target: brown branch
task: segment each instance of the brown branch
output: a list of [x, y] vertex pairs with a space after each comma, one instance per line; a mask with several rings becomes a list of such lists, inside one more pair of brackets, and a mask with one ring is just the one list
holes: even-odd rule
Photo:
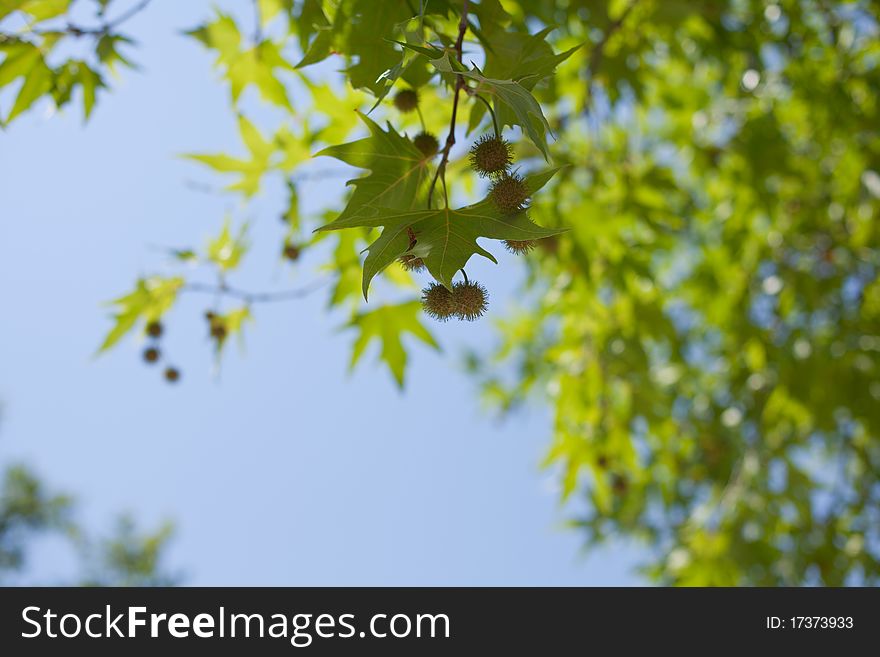
[[[57, 30], [29, 29], [26, 33], [41, 35], [50, 32], [64, 32], [71, 36], [77, 37], [92, 36], [102, 37], [144, 10], [153, 0], [141, 0], [127, 11], [121, 14], [116, 18], [110, 21], [107, 21], [98, 26], [92, 27], [86, 27], [68, 22], [63, 30]], [[13, 38], [12, 35], [0, 35], [9, 38]]]
[[[440, 163], [432, 179], [428, 192], [427, 205], [430, 210], [433, 193], [438, 179], [442, 175], [445, 189], [445, 172], [451, 149], [455, 142], [455, 131], [460, 92], [465, 86], [464, 77], [457, 73], [449, 132], [443, 149]], [[461, 18], [459, 25], [458, 35], [455, 44], [458, 63], [463, 63], [463, 40], [468, 27], [467, 17], [469, 8], [469, 0], [464, 0]]]
[[275, 292], [250, 292], [231, 287], [224, 283], [214, 285], [197, 282], [185, 284], [180, 290], [184, 292], [206, 293], [237, 298], [248, 304], [278, 302], [303, 298], [322, 288], [329, 283], [329, 279], [323, 279], [303, 287]]

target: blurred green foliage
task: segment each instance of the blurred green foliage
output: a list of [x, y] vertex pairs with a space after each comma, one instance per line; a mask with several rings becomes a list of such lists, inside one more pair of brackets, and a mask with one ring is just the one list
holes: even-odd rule
[[[428, 216], [427, 181], [440, 177], [446, 203], [482, 198], [462, 150], [424, 161], [406, 140], [423, 129], [443, 138], [450, 126], [459, 143], [500, 126], [526, 173], [551, 165], [563, 167], [533, 199], [528, 218], [549, 233], [522, 262], [526, 274], [516, 310], [496, 319], [499, 339], [495, 354], [475, 353], [468, 360], [490, 406], [510, 414], [533, 397], [553, 409], [552, 442], [547, 455], [578, 528], [590, 544], [612, 537], [643, 538], [652, 551], [644, 572], [659, 583], [685, 585], [877, 584], [880, 580], [880, 291], [877, 217], [880, 206], [880, 45], [877, 2], [820, 0], [670, 0], [452, 1], [281, 0], [256, 2], [260, 20], [216, 13], [188, 33], [216, 56], [248, 156], [194, 155], [189, 157], [219, 174], [237, 177], [226, 191], [250, 199], [268, 175], [283, 176], [290, 192], [282, 244], [321, 254], [332, 306], [350, 313], [356, 360], [373, 337], [396, 379], [403, 382], [406, 353], [403, 331], [435, 346], [413, 301], [414, 275], [391, 263], [404, 252], [425, 258], [431, 274], [446, 285], [452, 278], [437, 250], [455, 242], [462, 267], [473, 254], [487, 255], [475, 240], [507, 235], [472, 225], [464, 248], [449, 226], [467, 221], [466, 213], [445, 209], [426, 236], [405, 233], [407, 211]], [[88, 81], [119, 56], [100, 56], [129, 41], [117, 34], [118, 20], [73, 32], [49, 10], [67, 3], [31, 0], [0, 11], [0, 86], [13, 91], [6, 124], [45, 95], [61, 107], [78, 84], [87, 116], [99, 84]], [[298, 210], [298, 189], [312, 174], [302, 169], [321, 148], [370, 173], [359, 179], [343, 212], [308, 218]], [[133, 294], [121, 297], [109, 342], [167, 313], [190, 282], [175, 277], [141, 280]], [[175, 256], [217, 275], [217, 294], [246, 306], [270, 297], [235, 293], [227, 281], [246, 254], [243, 230], [223, 222], [209, 250], [181, 249]], [[91, 37], [90, 73], [67, 74], [71, 60], [52, 60], [56, 41]], [[290, 115], [277, 126], [257, 125], [243, 115], [241, 99], [250, 93]], [[363, 308], [360, 252], [369, 244], [364, 283], [379, 272], [393, 301]], [[391, 122], [387, 131], [374, 122], [369, 137], [340, 146], [354, 131], [364, 132], [355, 109]], [[406, 87], [418, 91], [419, 112], [395, 112], [393, 93]], [[319, 63], [329, 59], [345, 69], [334, 81]], [[21, 31], [5, 31], [13, 14], [27, 23]], [[341, 232], [305, 232], [334, 221]], [[123, 2], [100, 3], [102, 13]]]
[[[75, 522], [75, 505], [72, 497], [50, 492], [31, 470], [21, 465], [7, 466], [0, 480], [0, 584], [28, 582], [37, 585], [126, 586], [169, 586], [179, 582], [180, 578], [167, 572], [164, 563], [168, 543], [173, 531], [170, 524], [165, 523], [154, 532], [139, 533], [132, 518], [126, 515], [120, 517], [113, 532], [107, 537], [93, 537]], [[67, 549], [78, 557], [79, 571], [69, 582], [30, 581], [28, 557], [32, 558], [34, 549], [38, 542], [52, 536], [63, 540]]]

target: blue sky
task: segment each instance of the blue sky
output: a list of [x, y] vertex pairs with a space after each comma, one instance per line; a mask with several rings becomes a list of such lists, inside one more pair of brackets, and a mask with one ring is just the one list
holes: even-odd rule
[[[164, 270], [163, 256], [150, 245], [199, 246], [218, 228], [226, 211], [252, 222], [252, 264], [235, 283], [250, 290], [296, 286], [314, 279], [314, 261], [307, 261], [294, 273], [277, 258], [284, 190], [274, 185], [244, 210], [234, 197], [193, 192], [185, 180], [217, 182], [176, 155], [192, 151], [238, 151], [239, 143], [227, 92], [211, 68], [211, 57], [179, 30], [196, 25], [211, 10], [208, 2], [156, 3], [128, 25], [141, 44], [134, 57], [143, 70], [125, 73], [100, 100], [91, 121], [84, 126], [78, 110], [52, 116], [43, 104], [0, 134], [0, 293], [3, 303], [0, 348], [0, 399], [4, 405], [0, 462], [25, 461], [54, 486], [77, 494], [82, 518], [94, 529], [107, 528], [115, 513], [128, 510], [148, 526], [170, 517], [178, 525], [169, 560], [194, 585], [609, 585], [641, 583], [631, 570], [639, 551], [617, 543], [584, 557], [579, 535], [566, 529], [553, 478], [538, 466], [549, 439], [549, 416], [540, 406], [499, 423], [481, 410], [474, 381], [462, 372], [458, 356], [464, 344], [486, 349], [493, 342], [490, 323], [433, 326], [445, 353], [414, 347], [408, 386], [402, 394], [370, 353], [353, 376], [346, 375], [351, 336], [337, 330], [346, 318], [325, 313], [325, 296], [255, 308], [256, 323], [248, 329], [245, 354], [231, 348], [219, 377], [214, 377], [202, 312], [206, 299], [188, 298], [172, 313], [164, 349], [184, 369], [181, 385], [170, 387], [140, 361], [140, 347], [131, 339], [100, 360], [91, 358], [108, 324], [104, 302], [129, 288], [137, 275]], [[473, 274], [494, 290], [493, 311], [498, 314], [512, 301], [511, 284], [489, 262], [476, 264]], [[53, 548], [38, 551], [32, 575], [44, 582], [63, 575], [69, 565]], [[341, 199], [342, 179], [333, 179], [308, 187], [315, 198]]]

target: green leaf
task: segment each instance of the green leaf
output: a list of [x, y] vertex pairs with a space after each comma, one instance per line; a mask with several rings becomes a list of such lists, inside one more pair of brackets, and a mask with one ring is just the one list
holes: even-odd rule
[[83, 106], [84, 116], [87, 120], [91, 114], [95, 102], [97, 89], [106, 87], [103, 80], [99, 74], [83, 63], [79, 69], [78, 79], [82, 87], [83, 95]]
[[233, 270], [238, 266], [249, 247], [246, 234], [248, 225], [244, 224], [240, 229], [237, 235], [234, 235], [231, 229], [231, 220], [227, 218], [219, 235], [215, 238], [209, 241], [207, 252], [208, 259], [225, 272]]
[[555, 28], [549, 27], [533, 35], [516, 32], [501, 32], [493, 35], [493, 52], [487, 54], [486, 63], [483, 72], [488, 77], [498, 79], [512, 79], [531, 89], [540, 81], [554, 73], [557, 66], [581, 48], [582, 44], [560, 53], [554, 53], [551, 47], [546, 41], [546, 37]]
[[[37, 22], [51, 19], [67, 12], [72, 0], [29, 0], [25, 2], [18, 2], [11, 0], [12, 10], [18, 9], [28, 14]], [[10, 12], [5, 7], [9, 0], [4, 0], [4, 9], [0, 9], [0, 17]]]
[[255, 86], [263, 99], [273, 104], [291, 111], [293, 110], [284, 85], [277, 77], [276, 70], [295, 70], [281, 53], [281, 44], [268, 40], [262, 41], [255, 46], [246, 50], [242, 50], [243, 39], [234, 19], [230, 16], [218, 12], [216, 20], [187, 33], [202, 42], [205, 46], [218, 52], [217, 65], [225, 68], [225, 76], [230, 84], [230, 90], [233, 102], [237, 102], [244, 90], [251, 85]]
[[[479, 245], [476, 240], [481, 237], [502, 240], [534, 240], [562, 233], [565, 229], [543, 228], [530, 221], [525, 211], [512, 216], [500, 213], [488, 197], [479, 203], [459, 209], [409, 210], [380, 209], [375, 215], [341, 217], [318, 230], [335, 230], [356, 226], [384, 227], [382, 233], [367, 249], [368, 254], [364, 263], [362, 291], [366, 299], [372, 278], [406, 252], [423, 259], [427, 268], [437, 281], [451, 288], [454, 275], [464, 267], [472, 255], [477, 254], [496, 262], [494, 256]], [[532, 195], [542, 188], [559, 169], [550, 169], [527, 177], [526, 182]], [[415, 235], [415, 247], [410, 248], [410, 231]]]
[[376, 96], [387, 92], [387, 86], [381, 76], [400, 62], [402, 55], [390, 40], [397, 33], [397, 26], [412, 17], [412, 11], [406, 2], [377, 2], [373, 0], [355, 0], [352, 12], [340, 26], [338, 20], [334, 21], [338, 29], [344, 29], [341, 49], [354, 63], [345, 70], [351, 85], [356, 89], [366, 88]]
[[192, 249], [172, 249], [170, 252], [171, 256], [182, 262], [195, 264], [199, 261], [198, 254]]
[[243, 116], [239, 114], [238, 122], [239, 130], [242, 140], [250, 153], [250, 159], [238, 158], [224, 154], [187, 154], [183, 157], [206, 165], [219, 172], [240, 174], [238, 180], [225, 189], [232, 191], [240, 191], [246, 196], [251, 196], [258, 191], [262, 177], [272, 166], [271, 160], [274, 150], [273, 143], [265, 139], [251, 122]]
[[133, 44], [133, 41], [125, 36], [112, 34], [104, 34], [98, 41], [95, 51], [101, 63], [106, 64], [111, 71], [115, 69], [115, 65], [118, 63], [129, 68], [135, 68], [135, 65], [118, 51], [118, 44]]
[[[486, 52], [486, 62], [483, 73], [487, 78], [501, 80], [513, 80], [530, 92], [535, 86], [555, 72], [556, 67], [583, 46], [579, 45], [560, 53], [554, 53], [551, 47], [546, 41], [547, 36], [555, 28], [549, 27], [533, 35], [518, 32], [500, 31], [491, 33], [492, 50]], [[515, 124], [516, 118], [504, 104], [496, 103], [495, 111], [500, 126]], [[478, 102], [473, 104], [468, 129], [474, 129], [486, 112], [485, 104]]]
[[53, 83], [53, 72], [40, 57], [33, 65], [27, 73], [23, 84], [9, 113], [4, 122], [8, 124], [16, 117], [31, 107], [38, 99], [51, 90]]
[[17, 10], [29, 0], [3, 0], [0, 4], [0, 19], [4, 18], [8, 15]]
[[210, 167], [216, 171], [224, 173], [237, 172], [248, 172], [252, 169], [250, 161], [223, 154], [186, 154], [184, 157], [203, 164]]
[[[324, 28], [330, 26], [330, 22], [324, 12], [322, 0], [303, 0], [299, 13], [294, 23], [298, 31], [299, 43], [302, 52], [307, 53], [311, 50], [309, 43], [315, 33]], [[330, 54], [328, 50], [325, 56]]]
[[502, 80], [485, 77], [478, 69], [469, 70], [453, 59], [448, 51], [441, 56], [428, 59], [437, 70], [446, 73], [457, 73], [477, 83], [472, 88], [474, 92], [491, 98], [499, 110], [505, 110], [498, 119], [501, 125], [519, 126], [540, 151], [545, 159], [549, 161], [549, 153], [546, 140], [546, 133], [550, 133], [550, 127], [539, 104], [527, 87], [514, 80]]
[[362, 102], [361, 98], [362, 93], [349, 89], [343, 96], [328, 83], [316, 84], [304, 78], [304, 84], [309, 88], [314, 106], [322, 108], [322, 118], [324, 122], [314, 136], [327, 144], [336, 144], [345, 139], [358, 124], [358, 114], [356, 110]]
[[115, 307], [114, 320], [114, 325], [99, 348], [99, 354], [114, 346], [121, 338], [131, 331], [140, 320], [148, 322], [157, 320], [171, 308], [176, 300], [178, 293], [185, 281], [180, 277], [165, 278], [156, 276], [138, 280], [134, 291], [110, 302], [109, 305]]
[[294, 67], [298, 69], [323, 61], [330, 54], [333, 41], [335, 34], [330, 26], [323, 26], [317, 29], [317, 34], [300, 60]]
[[263, 138], [256, 126], [243, 115], [239, 115], [238, 120], [238, 125], [240, 134], [245, 145], [251, 153], [253, 160], [264, 161], [268, 160], [274, 149], [272, 143]]
[[296, 70], [282, 56], [278, 45], [268, 41], [263, 41], [258, 46], [242, 53], [230, 61], [227, 71], [233, 102], [237, 102], [244, 90], [250, 85], [254, 85], [264, 100], [288, 110], [293, 111], [285, 86], [276, 76], [276, 69]]
[[218, 12], [215, 20], [200, 27], [186, 33], [197, 39], [207, 47], [218, 52], [217, 64], [227, 64], [238, 56], [241, 50], [242, 36], [233, 18], [229, 15]]
[[347, 326], [358, 330], [359, 334], [354, 343], [350, 365], [353, 370], [372, 340], [378, 340], [381, 344], [380, 358], [388, 367], [399, 386], [403, 386], [407, 357], [401, 338], [407, 332], [429, 346], [439, 350], [439, 346], [431, 334], [420, 321], [423, 316], [420, 302], [413, 301], [395, 305], [385, 305], [372, 310], [355, 315]]
[[37, 64], [42, 61], [41, 50], [32, 44], [24, 42], [16, 42], [9, 44], [5, 44], [2, 49], [6, 56], [0, 66], [0, 87], [3, 87], [19, 77], [24, 76]]
[[225, 314], [216, 314], [212, 317], [211, 322], [212, 327], [218, 325], [223, 327], [224, 331], [220, 336], [215, 338], [214, 344], [217, 357], [220, 357], [227, 342], [232, 336], [237, 336], [239, 340], [239, 346], [243, 348], [243, 330], [245, 322], [254, 321], [249, 306], [244, 306], [239, 308], [232, 310]]
[[[377, 85], [374, 91], [376, 98], [374, 105], [370, 108], [371, 113], [388, 94], [396, 81], [403, 77], [412, 78], [412, 75], [408, 75], [415, 66], [424, 68], [424, 59], [411, 49], [403, 48], [400, 55], [400, 59], [391, 67], [382, 73], [377, 80]], [[408, 44], [417, 46], [424, 43], [422, 21], [421, 17], [416, 17], [402, 23], [396, 30], [402, 32]]]
[[387, 131], [383, 131], [381, 127], [363, 114], [359, 114], [371, 132], [369, 137], [346, 144], [326, 148], [315, 155], [334, 157], [353, 166], [369, 169], [371, 173], [364, 177], [349, 181], [355, 188], [345, 208], [335, 223], [353, 221], [350, 225], [368, 225], [356, 223], [359, 218], [375, 216], [379, 208], [411, 209], [418, 203], [422, 189], [428, 178], [428, 161], [410, 140], [396, 132], [389, 124]]
[[260, 13], [261, 26], [266, 26], [277, 16], [281, 13], [289, 10], [292, 4], [292, 0], [258, 0], [258, 5]]
[[284, 220], [287, 224], [289, 228], [288, 235], [291, 236], [297, 233], [300, 229], [301, 219], [299, 208], [299, 197], [296, 184], [293, 180], [287, 179], [286, 185], [288, 196], [287, 208], [283, 215]]
[[276, 152], [280, 154], [280, 159], [277, 163], [277, 167], [285, 171], [290, 171], [311, 158], [311, 154], [306, 139], [294, 134], [286, 125], [282, 125], [274, 137], [274, 144]]

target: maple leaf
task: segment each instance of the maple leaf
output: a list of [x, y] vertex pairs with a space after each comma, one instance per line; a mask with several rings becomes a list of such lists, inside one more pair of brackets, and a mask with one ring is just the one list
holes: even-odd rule
[[[545, 39], [554, 28], [548, 27], [533, 35], [499, 30], [491, 33], [492, 49], [487, 51], [483, 73], [487, 79], [512, 80], [531, 92], [538, 83], [555, 73], [555, 68], [581, 48], [582, 44], [560, 53], [555, 53]], [[515, 125], [516, 117], [505, 104], [495, 100], [495, 111], [499, 126]], [[473, 103], [467, 130], [472, 131], [486, 114], [486, 106], [481, 103]]]
[[[543, 73], [554, 60], [546, 61], [542, 59], [534, 65], [534, 72], [518, 80], [500, 80], [488, 77], [475, 66], [472, 70], [456, 61], [451, 52], [447, 50], [425, 48], [401, 42], [400, 45], [425, 55], [430, 63], [441, 73], [462, 75], [475, 83], [470, 88], [472, 93], [490, 97], [494, 103], [499, 117], [499, 126], [519, 126], [523, 132], [539, 150], [546, 160], [550, 160], [546, 134], [550, 132], [550, 126], [539, 103], [532, 94], [531, 89]], [[574, 51], [570, 51], [554, 57], [566, 58]]]
[[416, 206], [421, 196], [420, 192], [428, 178], [428, 158], [415, 147], [407, 137], [396, 132], [389, 124], [387, 132], [364, 114], [357, 112], [369, 128], [370, 136], [350, 143], [329, 147], [318, 152], [315, 156], [330, 156], [354, 166], [370, 170], [370, 175], [349, 181], [355, 188], [346, 206], [336, 221], [349, 222], [351, 226], [364, 225], [356, 222], [363, 218], [375, 216], [380, 208], [407, 210]]
[[378, 340], [381, 344], [380, 359], [385, 362], [398, 385], [402, 388], [407, 360], [407, 353], [401, 339], [403, 333], [408, 333], [427, 345], [439, 350], [439, 346], [431, 334], [421, 322], [422, 310], [420, 301], [410, 301], [399, 304], [381, 306], [373, 310], [356, 314], [346, 327], [358, 329], [359, 333], [353, 348], [349, 369], [353, 369], [362, 356], [371, 341]]
[[[494, 256], [479, 245], [476, 240], [481, 237], [502, 240], [535, 240], [561, 233], [567, 229], [544, 228], [533, 223], [524, 211], [511, 216], [502, 214], [488, 197], [478, 203], [458, 209], [449, 208], [404, 210], [381, 207], [374, 215], [339, 218], [318, 230], [335, 230], [357, 226], [384, 227], [380, 236], [368, 246], [363, 272], [362, 291], [366, 299], [371, 279], [402, 255], [409, 254], [422, 258], [427, 268], [437, 281], [450, 288], [455, 274], [464, 267], [472, 255], [477, 254], [497, 263]], [[554, 168], [526, 177], [525, 181], [531, 195], [542, 188], [559, 169]], [[415, 245], [411, 245], [410, 233], [415, 236]]]

